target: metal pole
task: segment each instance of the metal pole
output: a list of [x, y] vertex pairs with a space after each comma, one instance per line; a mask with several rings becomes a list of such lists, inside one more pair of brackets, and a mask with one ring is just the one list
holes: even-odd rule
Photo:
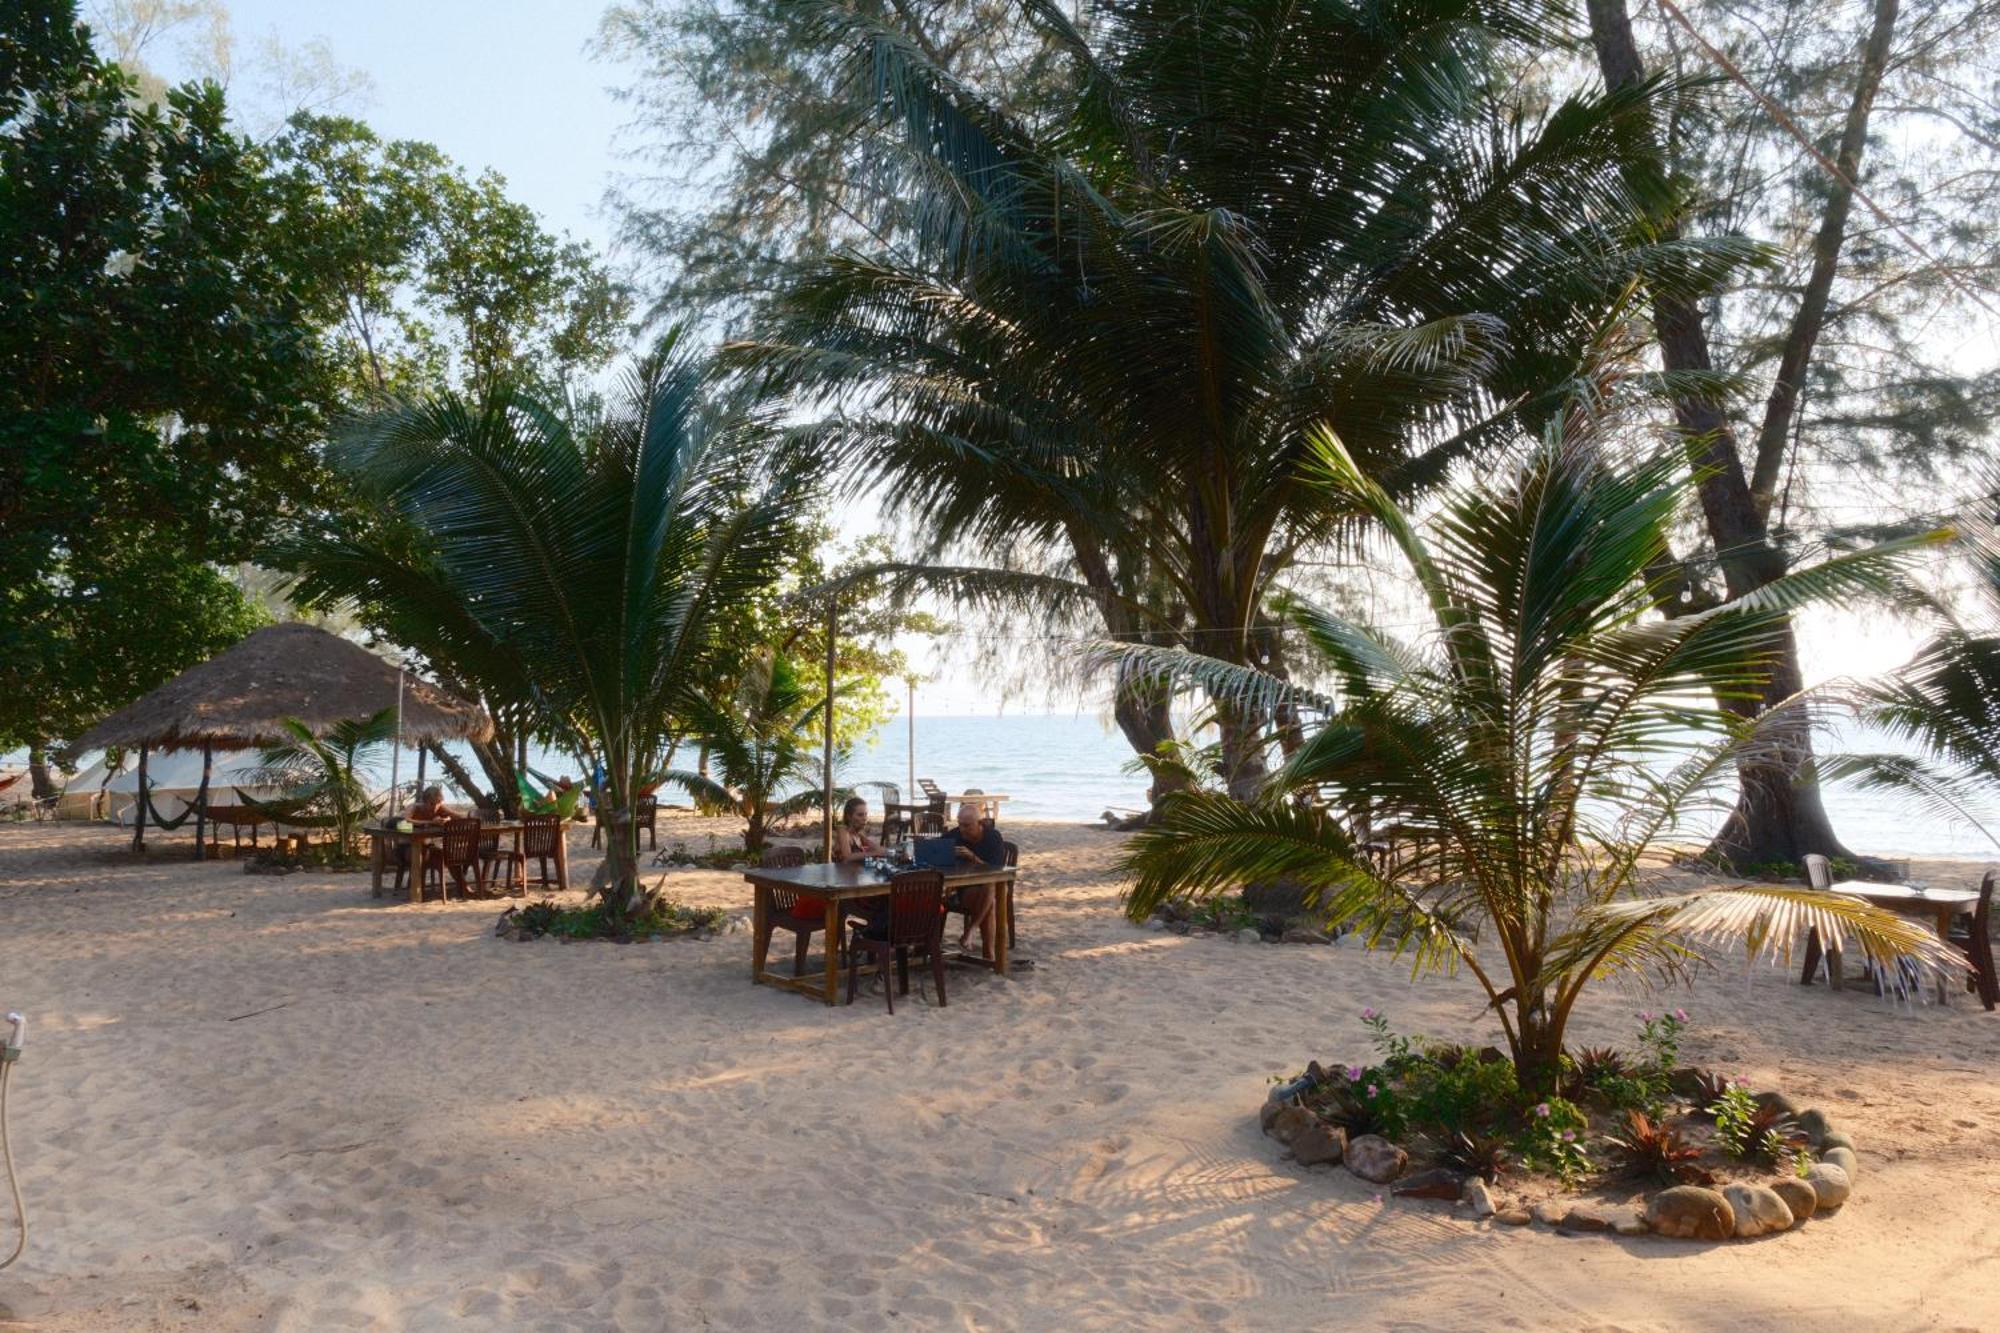
[[392, 776], [391, 789], [388, 802], [392, 811], [397, 807], [400, 773], [400, 754], [402, 743], [403, 702], [404, 686], [404, 669], [399, 665], [396, 702], [395, 735], [392, 751]]
[[206, 807], [210, 786], [212, 762], [212, 740], [203, 743], [203, 768], [197, 796], [196, 810], [197, 860], [206, 860], [205, 840]]
[[826, 600], [826, 736], [820, 747], [820, 805], [827, 808], [820, 814], [820, 850], [830, 866], [834, 860], [834, 627], [835, 599], [829, 596]]
[[833, 796], [833, 726], [836, 617], [836, 603], [830, 596], [827, 611], [826, 638], [823, 758], [823, 852], [825, 861], [830, 864], [833, 858], [834, 837]]
[[141, 745], [138, 758], [137, 780], [139, 803], [132, 849], [136, 852], [144, 851], [143, 843], [148, 803], [147, 790], [148, 746]]

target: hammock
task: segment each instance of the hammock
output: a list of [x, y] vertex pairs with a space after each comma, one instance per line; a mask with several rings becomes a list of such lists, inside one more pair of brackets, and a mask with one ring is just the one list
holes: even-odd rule
[[[341, 821], [330, 815], [313, 815], [301, 813], [312, 805], [309, 800], [279, 800], [266, 802], [250, 796], [240, 788], [233, 788], [238, 798], [246, 808], [262, 816], [265, 822], [300, 828], [329, 829], [338, 827]], [[364, 818], [379, 811], [379, 803], [370, 802], [356, 818]]]

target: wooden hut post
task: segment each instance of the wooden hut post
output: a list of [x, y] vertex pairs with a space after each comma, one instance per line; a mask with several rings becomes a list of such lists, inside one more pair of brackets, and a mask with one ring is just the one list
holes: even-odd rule
[[823, 852], [825, 861], [831, 865], [833, 858], [834, 839], [833, 790], [833, 731], [836, 616], [837, 601], [830, 596], [827, 611], [826, 636], [823, 762]]
[[143, 842], [148, 805], [148, 796], [147, 792], [148, 746], [142, 744], [139, 749], [139, 756], [137, 772], [138, 808], [132, 850], [141, 853], [144, 849]]
[[203, 743], [203, 767], [196, 800], [196, 860], [206, 860], [206, 808], [210, 786], [213, 744], [211, 740]]
[[[418, 747], [415, 783], [415, 793], [421, 793], [424, 788], [426, 768], [427, 749], [421, 742]], [[392, 790], [391, 800], [394, 801], [395, 795]]]

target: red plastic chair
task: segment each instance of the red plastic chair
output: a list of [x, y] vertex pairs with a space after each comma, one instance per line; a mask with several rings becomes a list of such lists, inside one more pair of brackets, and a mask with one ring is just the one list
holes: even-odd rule
[[[774, 887], [770, 891], [770, 910], [764, 925], [764, 938], [756, 942], [760, 957], [767, 950], [773, 929], [784, 928], [795, 935], [794, 976], [802, 975], [814, 933], [823, 929], [825, 922], [825, 900], [817, 896], [791, 889]], [[794, 868], [805, 864], [804, 850], [796, 846], [774, 846], [765, 848], [760, 863], [765, 868]], [[836, 939], [828, 947], [840, 947]]]

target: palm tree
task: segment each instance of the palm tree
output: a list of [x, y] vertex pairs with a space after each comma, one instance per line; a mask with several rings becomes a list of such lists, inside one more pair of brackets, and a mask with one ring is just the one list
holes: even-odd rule
[[816, 783], [820, 761], [813, 729], [825, 699], [805, 687], [788, 658], [768, 653], [751, 665], [729, 699], [721, 703], [703, 699], [690, 701], [685, 714], [690, 738], [702, 746], [718, 777], [675, 769], [664, 777], [711, 805], [736, 811], [746, 818], [745, 848], [753, 857], [764, 850], [770, 820], [818, 807], [824, 798]]
[[[1649, 286], [1701, 287], [1737, 251], [1654, 238], [1676, 195], [1646, 148], [1660, 88], [1580, 92], [1538, 113], [1501, 71], [1572, 36], [1550, 7], [1480, 0], [1379, 0], [1350, 4], [1214, 0], [1204, 5], [1093, 5], [1086, 39], [1049, 3], [1027, 7], [1074, 65], [1067, 101], [1032, 120], [1007, 112], [1005, 95], [957, 80], [887, 20], [836, 2], [817, 7], [831, 58], [849, 61], [855, 97], [876, 110], [896, 217], [917, 219], [869, 250], [838, 254], [795, 284], [775, 327], [730, 349], [735, 363], [827, 413], [797, 437], [834, 472], [881, 491], [928, 536], [929, 549], [907, 577], [1093, 617], [1119, 641], [1178, 646], [1284, 673], [1284, 641], [1267, 615], [1270, 592], [1295, 562], [1355, 517], [1335, 493], [1294, 485], [1315, 423], [1330, 423], [1368, 472], [1396, 495], [1435, 485], [1451, 463], [1539, 427], [1592, 350]], [[1254, 791], [1265, 761], [1263, 721], [1219, 700], [1225, 758], [1238, 794]], [[1142, 755], [1170, 737], [1165, 697], [1132, 683], [1117, 718]], [[954, 567], [943, 558], [962, 549], [986, 562]]]
[[281, 800], [293, 822], [301, 815], [322, 819], [335, 829], [338, 852], [343, 858], [356, 854], [356, 830], [376, 806], [367, 789], [366, 774], [373, 769], [376, 756], [395, 737], [395, 708], [388, 707], [365, 719], [343, 720], [318, 737], [302, 722], [292, 717], [279, 720], [286, 739], [260, 748], [260, 769], [252, 776], [255, 782], [281, 787]]
[[1974, 825], [1999, 847], [1990, 803], [2000, 792], [2000, 533], [1990, 520], [1961, 520], [1959, 545], [1972, 567], [1971, 605], [1961, 610], [1931, 598], [1928, 607], [1939, 625], [1909, 662], [1890, 677], [1864, 684], [1856, 694], [1859, 719], [1922, 752], [1844, 753], [1827, 756], [1819, 767], [1828, 778], [1856, 778], [1862, 786], [1917, 799], [1933, 816]]
[[395, 407], [362, 422], [334, 451], [335, 464], [394, 521], [366, 531], [325, 530], [280, 552], [306, 601], [365, 603], [418, 638], [415, 647], [510, 706], [603, 778], [594, 795], [608, 816], [607, 856], [596, 886], [614, 915], [643, 906], [632, 813], [642, 781], [664, 767], [679, 721], [710, 686], [720, 648], [717, 629], [733, 606], [774, 581], [785, 557], [789, 528], [806, 495], [799, 473], [784, 468], [757, 474], [743, 452], [715, 444], [704, 424], [699, 371], [670, 340], [627, 379], [621, 407], [603, 413], [554, 402], [500, 380], [469, 397], [451, 393]]
[[1240, 664], [1171, 650], [1105, 645], [1098, 654], [1129, 674], [1203, 685], [1211, 694], [1268, 709], [1283, 700], [1309, 719], [1307, 738], [1253, 801], [1194, 790], [1177, 796], [1129, 848], [1130, 912], [1140, 917], [1171, 896], [1209, 894], [1246, 881], [1282, 877], [1299, 883], [1331, 921], [1356, 923], [1366, 940], [1412, 952], [1417, 969], [1466, 969], [1500, 1017], [1523, 1088], [1544, 1093], [1554, 1085], [1567, 1021], [1588, 983], [1619, 972], [1673, 978], [1698, 959], [1690, 944], [1724, 937], [1782, 953], [1807, 929], [1852, 934], [1872, 958], [1907, 955], [1944, 967], [1949, 958], [1926, 930], [1864, 904], [1795, 888], [1755, 886], [1656, 896], [1638, 891], [1640, 862], [1688, 816], [1725, 799], [1736, 764], [1764, 740], [1760, 730], [1734, 722], [1712, 699], [1758, 689], [1782, 640], [1783, 614], [1807, 598], [1882, 591], [1897, 555], [1925, 537], [1830, 560], [1769, 585], [1753, 598], [1667, 621], [1651, 616], [1668, 527], [1689, 487], [1676, 460], [1610, 469], [1576, 426], [1537, 449], [1509, 475], [1454, 492], [1421, 530], [1331, 435], [1318, 436], [1310, 486], [1368, 513], [1400, 556], [1427, 606], [1428, 639], [1412, 645], [1297, 600], [1286, 609], [1293, 630], [1323, 664], [1329, 688], [1312, 690]]

